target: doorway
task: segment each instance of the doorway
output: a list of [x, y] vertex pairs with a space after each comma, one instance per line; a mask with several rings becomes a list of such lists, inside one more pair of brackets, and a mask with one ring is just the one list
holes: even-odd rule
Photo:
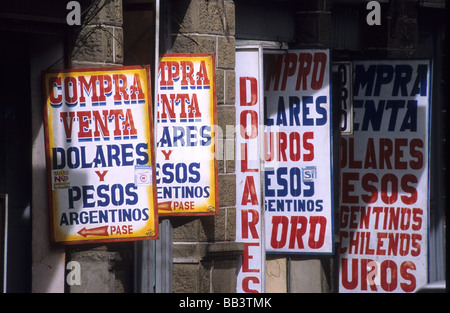
[[8, 194], [8, 215], [7, 288], [6, 292], [29, 292], [31, 288], [31, 221], [30, 217], [31, 201], [31, 116], [30, 91], [29, 36], [23, 33], [0, 31], [0, 35], [6, 44], [0, 46], [0, 185], [0, 194]]

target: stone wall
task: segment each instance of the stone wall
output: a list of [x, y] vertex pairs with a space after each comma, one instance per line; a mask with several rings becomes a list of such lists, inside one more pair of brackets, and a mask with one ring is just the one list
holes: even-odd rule
[[86, 14], [81, 26], [74, 31], [72, 52], [70, 56], [70, 63], [72, 68], [91, 67], [114, 66], [122, 65], [123, 61], [123, 34], [122, 27], [123, 23], [122, 12], [122, 0], [102, 0], [98, 1], [93, 1], [97, 5], [93, 5]]
[[[121, 66], [123, 62], [122, 0], [101, 0], [95, 2], [95, 5], [91, 7], [80, 27], [73, 30], [72, 47], [69, 62], [71, 68], [76, 68], [116, 66]], [[100, 244], [86, 244], [78, 246], [69, 246], [66, 251], [66, 263], [74, 260], [80, 263], [81, 285], [66, 285], [67, 291], [72, 293], [101, 292], [99, 293], [133, 292], [133, 268], [133, 242], [124, 242], [122, 243]]]
[[217, 131], [218, 141], [219, 203], [219, 213], [215, 216], [195, 217], [179, 217], [171, 219], [173, 227], [173, 255], [174, 259], [173, 276], [173, 292], [234, 292], [236, 288], [236, 277], [237, 257], [242, 253], [243, 245], [234, 242], [235, 236], [235, 197], [236, 193], [234, 152], [235, 98], [235, 14], [233, 1], [205, 0], [177, 0], [172, 3], [170, 15], [171, 21], [171, 53], [214, 53], [216, 57], [217, 116], [219, 127]]

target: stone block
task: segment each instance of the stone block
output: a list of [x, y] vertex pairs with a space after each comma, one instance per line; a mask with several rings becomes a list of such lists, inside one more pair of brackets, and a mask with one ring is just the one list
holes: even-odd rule
[[225, 209], [227, 213], [226, 218], [225, 240], [230, 241], [234, 241], [236, 238], [236, 208], [232, 207], [230, 207]]
[[235, 71], [233, 70], [226, 70], [225, 72], [224, 97], [225, 95], [224, 103], [226, 104], [235, 105], [235, 88], [236, 82]]
[[227, 1], [224, 1], [225, 9], [225, 14], [226, 28], [225, 35], [230, 36], [234, 36], [235, 34], [235, 6], [234, 1], [229, 0], [225, 0]]
[[195, 293], [199, 292], [199, 264], [187, 264], [183, 263], [181, 264], [174, 264], [173, 269], [173, 293]]
[[198, 241], [199, 225], [199, 219], [192, 217], [180, 217], [172, 220], [173, 232], [173, 238], [174, 242], [179, 241]]
[[185, 0], [177, 0], [176, 5], [173, 5], [171, 9], [171, 28], [173, 33], [198, 33], [199, 23], [198, 15], [199, 13], [199, 1]]
[[331, 45], [331, 16], [330, 12], [296, 12], [295, 35], [295, 40], [297, 44], [318, 45], [323, 46], [327, 46]]
[[80, 33], [75, 43], [72, 53], [72, 62], [83, 62], [106, 63], [110, 63], [119, 64], [123, 63], [123, 49], [122, 45], [123, 41], [123, 30], [119, 27], [105, 26], [105, 28], [100, 28], [96, 26], [87, 26]]
[[109, 1], [105, 0], [100, 0], [97, 5], [95, 5], [88, 11], [87, 16], [91, 13], [91, 14], [98, 11], [97, 15], [90, 21], [90, 24], [99, 24], [115, 26], [122, 26], [123, 22], [122, 9], [122, 0], [113, 0]]
[[225, 100], [225, 81], [224, 79], [225, 75], [225, 71], [221, 69], [216, 69], [216, 98], [217, 104], [224, 104]]
[[223, 207], [226, 206], [235, 206], [236, 201], [235, 196], [236, 198], [236, 184], [235, 180], [236, 178], [234, 174], [219, 174], [219, 206]]
[[98, 250], [87, 250], [85, 251], [71, 251], [69, 260], [79, 262], [80, 266], [80, 272], [81, 276], [80, 285], [76, 285], [70, 286], [70, 293], [88, 293], [92, 292], [99, 293], [112, 293], [131, 292], [131, 265], [131, 257], [129, 253], [125, 252]]
[[200, 53], [200, 51], [197, 38], [198, 38], [198, 36], [194, 34], [175, 34], [173, 35], [172, 36], [172, 53]]
[[235, 65], [235, 38], [231, 36], [219, 36], [217, 39], [217, 66], [220, 68], [230, 69], [234, 69]]
[[200, 225], [199, 225], [198, 240], [202, 242], [211, 242], [215, 240], [215, 235], [217, 231], [216, 226], [217, 228], [216, 221], [216, 215], [214, 216], [203, 216], [199, 217], [199, 221]]
[[232, 139], [227, 139], [225, 140], [224, 141], [224, 150], [225, 168], [225, 172], [228, 173], [235, 173], [235, 141]]
[[236, 275], [237, 259], [214, 259], [214, 266], [212, 270], [212, 292], [217, 293], [236, 293], [236, 288], [237, 280]]
[[214, 226], [213, 224], [214, 232], [214, 241], [224, 241], [226, 236], [226, 216], [227, 212], [226, 209], [219, 209], [219, 213], [218, 214], [214, 216]]
[[211, 271], [213, 267], [213, 261], [211, 260], [202, 260], [200, 269], [199, 274], [199, 292], [202, 293], [208, 293], [212, 292], [211, 289]]
[[114, 37], [113, 38], [109, 38], [109, 41], [112, 41], [112, 45], [108, 47], [108, 51], [107, 58], [110, 59], [112, 58], [112, 63], [121, 64], [122, 64], [124, 59], [123, 42], [124, 41], [123, 36], [123, 29], [120, 27], [110, 27], [109, 29], [110, 33], [107, 34]]
[[224, 17], [224, 3], [220, 0], [211, 0], [207, 1], [203, 0], [199, 2], [199, 27], [198, 31], [201, 33], [215, 34], [220, 35], [224, 35], [227, 28], [226, 21]]
[[217, 38], [214, 36], [208, 36], [198, 35], [197, 40], [199, 45], [198, 49], [200, 53], [212, 53], [216, 55], [216, 65], [217, 63], [217, 50], [216, 52], [217, 46]]
[[235, 106], [233, 105], [219, 105], [221, 106], [217, 106], [217, 121], [223, 136], [223, 138], [230, 139], [234, 139], [235, 131]]
[[82, 30], [77, 39], [72, 53], [72, 61], [78, 61], [101, 62], [107, 62], [108, 48], [109, 41], [108, 40], [108, 35], [101, 29], [94, 26], [87, 26]]

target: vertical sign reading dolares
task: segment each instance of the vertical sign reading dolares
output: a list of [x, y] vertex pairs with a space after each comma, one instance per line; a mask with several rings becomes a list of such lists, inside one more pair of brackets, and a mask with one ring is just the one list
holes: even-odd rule
[[429, 120], [431, 85], [431, 62], [427, 60], [388, 60], [384, 61], [362, 61], [354, 62], [354, 135], [341, 138], [341, 199], [339, 225], [340, 231], [340, 279], [340, 292], [413, 292], [419, 287], [427, 283], [427, 235], [429, 196]]
[[265, 79], [266, 123], [266, 130], [264, 134], [264, 192], [266, 251], [274, 253], [333, 253], [333, 203], [332, 180], [332, 122], [331, 118], [330, 53], [328, 49], [304, 49], [300, 50], [290, 50], [285, 54], [271, 56]]
[[263, 292], [265, 252], [262, 243], [262, 230], [263, 216], [261, 216], [261, 172], [260, 145], [261, 137], [259, 131], [262, 97], [261, 82], [260, 48], [256, 47], [238, 48], [236, 52], [236, 241], [245, 243], [241, 266], [237, 278], [237, 292], [243, 292], [250, 293]]
[[149, 73], [151, 69], [147, 67], [124, 67], [51, 71], [43, 72], [44, 109], [51, 231], [52, 242], [74, 244], [88, 242], [100, 242], [156, 239], [158, 235], [153, 147], [151, 99]]
[[218, 203], [217, 162], [215, 156], [216, 140], [215, 136], [216, 114], [215, 61], [214, 54], [168, 54], [163, 57], [160, 62], [158, 77], [157, 122], [157, 152], [156, 156], [157, 164], [157, 183], [158, 211], [160, 215], [209, 215], [218, 213]]

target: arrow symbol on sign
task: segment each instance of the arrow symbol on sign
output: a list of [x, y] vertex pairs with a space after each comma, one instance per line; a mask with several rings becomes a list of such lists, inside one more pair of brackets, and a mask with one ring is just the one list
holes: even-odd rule
[[87, 235], [98, 236], [109, 236], [108, 231], [108, 226], [103, 226], [94, 228], [88, 229], [85, 228], [85, 227], [78, 232], [78, 234], [84, 237], [89, 236]]
[[158, 210], [165, 211], [172, 211], [172, 206], [171, 208], [172, 201], [167, 201], [165, 202], [158, 202], [157, 205]]

